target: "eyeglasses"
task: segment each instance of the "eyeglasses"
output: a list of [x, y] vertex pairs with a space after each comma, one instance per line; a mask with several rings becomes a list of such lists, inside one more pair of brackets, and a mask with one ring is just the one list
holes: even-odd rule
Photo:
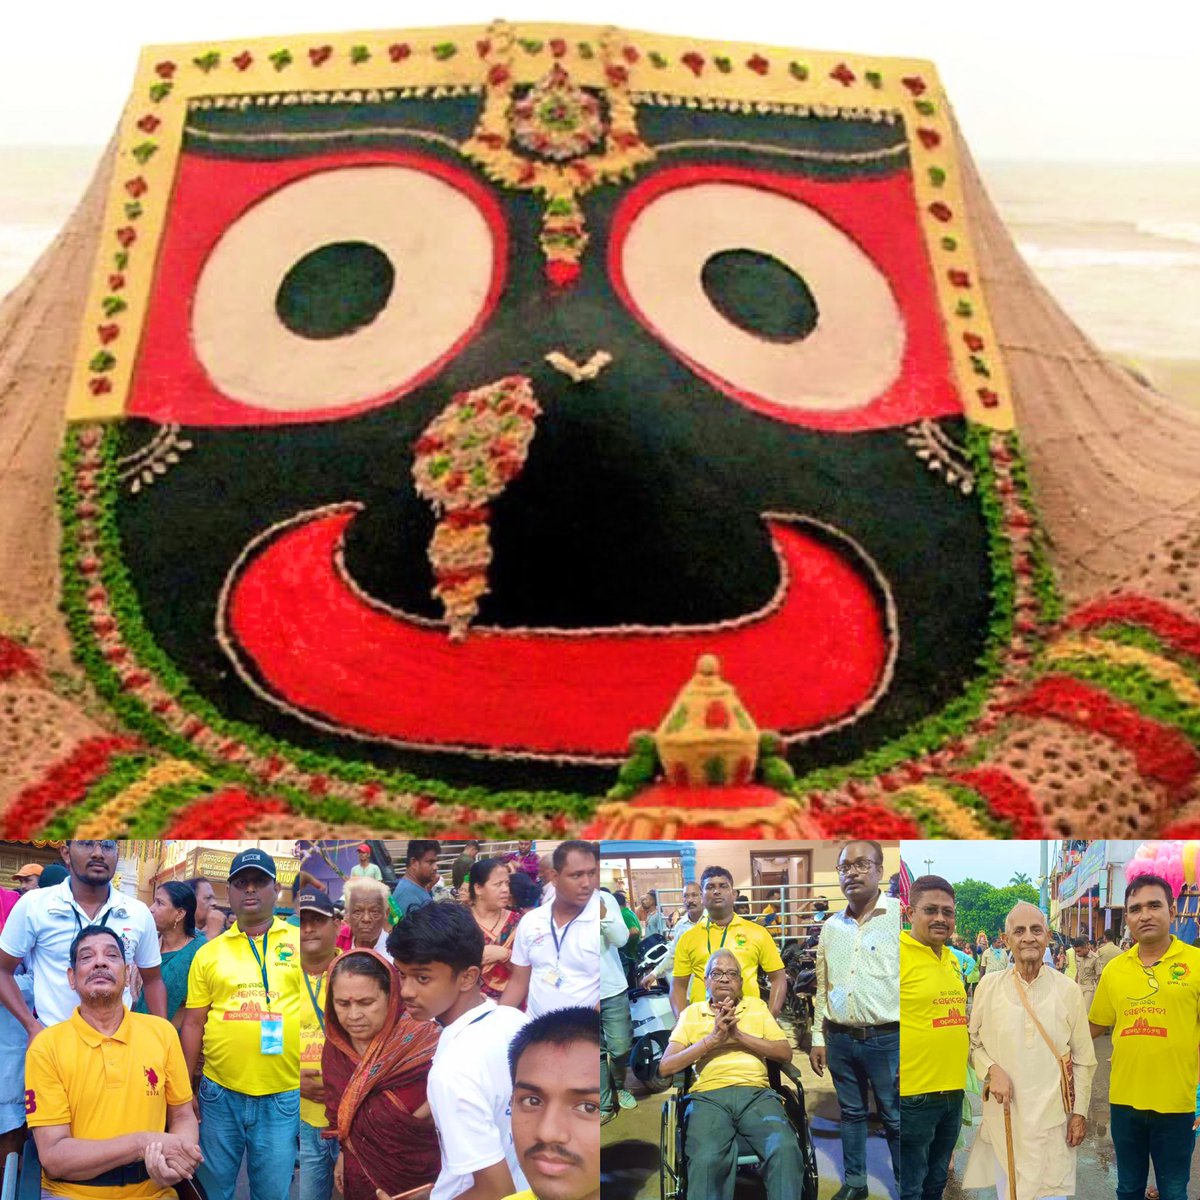
[[72, 841], [75, 846], [81, 847], [84, 851], [89, 853], [93, 851], [98, 847], [102, 853], [109, 854], [115, 854], [118, 849], [118, 843], [114, 840], [79, 840], [77, 839]]
[[1148, 982], [1150, 986], [1150, 990], [1146, 996], [1137, 998], [1129, 998], [1135, 1002], [1150, 1000], [1159, 992], [1159, 983], [1152, 967], [1148, 967], [1143, 964], [1139, 964], [1144, 973], [1147, 977]]
[[839, 863], [836, 868], [838, 876], [844, 876], [852, 872], [863, 875], [883, 864], [864, 858], [860, 858], [851, 862]]
[[738, 970], [714, 970], [709, 972], [708, 978], [715, 980], [722, 980], [735, 981], [741, 977], [741, 972]]

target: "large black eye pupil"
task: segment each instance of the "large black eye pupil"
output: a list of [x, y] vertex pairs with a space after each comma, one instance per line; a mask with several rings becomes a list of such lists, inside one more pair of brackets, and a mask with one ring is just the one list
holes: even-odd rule
[[816, 327], [819, 315], [816, 302], [805, 281], [784, 263], [769, 254], [746, 249], [717, 252], [707, 259], [701, 271], [701, 283], [708, 300], [720, 314], [737, 327], [763, 340], [778, 343], [795, 343], [807, 337]]
[[395, 271], [387, 255], [375, 246], [361, 242], [339, 242], [323, 246], [305, 255], [292, 266], [280, 284], [275, 301], [276, 312], [281, 322], [297, 336], [315, 340], [342, 337], [354, 332], [373, 321], [386, 306], [394, 287]]

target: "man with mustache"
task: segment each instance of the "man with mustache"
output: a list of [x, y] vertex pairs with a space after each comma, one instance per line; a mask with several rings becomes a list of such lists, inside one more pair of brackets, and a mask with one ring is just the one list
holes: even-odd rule
[[[93, 924], [114, 929], [125, 948], [127, 962], [139, 969], [149, 1013], [166, 1017], [166, 989], [160, 973], [161, 956], [157, 930], [148, 907], [134, 897], [125, 895], [111, 886], [119, 855], [118, 842], [111, 840], [75, 840], [66, 842], [60, 853], [70, 874], [60, 883], [30, 891], [17, 902], [0, 932], [0, 1000], [33, 1038], [42, 1028], [68, 1019], [78, 999], [67, 982], [70, 948], [80, 930]], [[14, 972], [21, 961], [33, 977], [36, 1018], [29, 1011], [15, 983]], [[125, 1002], [131, 1007], [133, 998], [126, 993]]]
[[847, 908], [823, 922], [816, 957], [816, 985], [811, 1066], [821, 1076], [827, 1064], [836, 1090], [841, 1116], [840, 1130], [845, 1180], [832, 1200], [867, 1200], [867, 1122], [870, 1091], [875, 1094], [876, 1106], [885, 1129], [897, 1185], [899, 1181], [899, 1043], [898, 944], [901, 904], [881, 894], [883, 853], [878, 841], [848, 842], [839, 853], [836, 868]]
[[[1005, 928], [1015, 958], [1013, 968], [987, 973], [976, 989], [969, 1024], [972, 1066], [988, 1086], [989, 1098], [984, 1102], [982, 1128], [972, 1147], [963, 1186], [996, 1188], [998, 1200], [1010, 1197], [1004, 1109], [1008, 1108], [1014, 1147], [1015, 1193], [1019, 1200], [1075, 1195], [1076, 1150], [1083, 1140], [1096, 1058], [1088, 1028], [1082, 993], [1076, 981], [1048, 967], [1041, 961], [1050, 936], [1047, 919], [1035, 905], [1021, 902], [1008, 913]], [[1063, 1097], [1061, 1060], [1069, 1054], [1074, 1095]]]
[[801, 1192], [803, 1169], [799, 1147], [779, 1098], [769, 1085], [766, 1062], [791, 1062], [792, 1046], [764, 1001], [743, 995], [741, 963], [730, 949], [717, 949], [709, 958], [705, 972], [707, 999], [687, 1007], [679, 1018], [659, 1067], [663, 1077], [695, 1066], [685, 1148], [688, 1167], [688, 1200], [732, 1200], [736, 1183], [738, 1135], [745, 1137], [764, 1164], [768, 1200], [788, 1200]]
[[196, 952], [189, 972], [186, 1013], [180, 1037], [190, 1073], [196, 1077], [203, 1048], [203, 1075], [197, 1079], [204, 1161], [200, 1176], [210, 1200], [233, 1200], [242, 1159], [246, 1158], [251, 1194], [258, 1200], [286, 1200], [294, 1168], [299, 1120], [299, 1023], [302, 985], [298, 930], [273, 914], [278, 893], [275, 861], [264, 850], [252, 848], [237, 853], [230, 865], [228, 893], [236, 918], [236, 924]]
[[42, 1195], [81, 1199], [101, 1194], [124, 1200], [151, 1200], [174, 1195], [173, 1186], [192, 1175], [201, 1162], [197, 1123], [191, 1107], [192, 1091], [175, 1028], [160, 1017], [129, 1012], [123, 1001], [127, 972], [124, 943], [111, 926], [87, 926], [71, 941], [67, 980], [80, 1002], [68, 1018], [41, 1032], [30, 1044], [26, 1061], [26, 1108], [42, 1168]]
[[968, 1052], [967, 1001], [960, 967], [948, 944], [954, 932], [956, 905], [954, 887], [940, 876], [926, 875], [912, 881], [907, 916], [912, 929], [900, 932], [900, 1121], [900, 1200], [940, 1200], [947, 1182], [949, 1166], [961, 1124]]
[[515, 1035], [508, 1049], [513, 1089], [511, 1126], [518, 1162], [530, 1186], [505, 1200], [600, 1200], [600, 1146], [599, 1015], [594, 1009], [572, 1006], [550, 1011], [530, 1021]]
[[1196, 1093], [1197, 1047], [1200, 1042], [1200, 951], [1172, 935], [1169, 928], [1176, 912], [1172, 886], [1162, 877], [1146, 873], [1126, 884], [1124, 916], [1135, 943], [1103, 967], [1089, 1015], [1092, 1036], [1100, 1036], [1112, 1027], [1112, 1068], [1110, 1080], [1111, 1133], [1117, 1162], [1117, 1200], [1141, 1200], [1145, 1193], [1149, 1163], [1152, 1159], [1160, 1200], [1185, 1200], [1194, 1141], [1192, 1129]]
[[772, 1016], [779, 1016], [786, 995], [787, 977], [777, 944], [767, 930], [735, 912], [736, 896], [732, 874], [724, 867], [713, 865], [702, 871], [700, 886], [707, 917], [679, 939], [672, 971], [671, 1007], [677, 1018], [687, 1005], [704, 999], [706, 986], [705, 972], [712, 952], [718, 948], [729, 949], [741, 965], [743, 990], [748, 997], [759, 998], [758, 975], [760, 968], [767, 976], [770, 987], [768, 1002]]

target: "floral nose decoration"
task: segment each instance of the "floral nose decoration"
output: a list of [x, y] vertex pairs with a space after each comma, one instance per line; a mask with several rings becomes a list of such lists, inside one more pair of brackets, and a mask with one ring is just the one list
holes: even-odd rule
[[[462, 148], [464, 154], [479, 164], [491, 180], [505, 187], [539, 192], [545, 201], [540, 242], [546, 261], [545, 274], [554, 287], [567, 287], [577, 279], [588, 236], [579, 197], [594, 186], [632, 177], [638, 166], [653, 159], [653, 153], [637, 132], [635, 109], [629, 93], [629, 66], [638, 59], [637, 51], [614, 29], [601, 38], [600, 58], [605, 88], [580, 87], [558, 61], [537, 83], [520, 85], [514, 78], [512, 64], [516, 36], [510, 25], [495, 23], [479, 49], [489, 63], [485, 104], [475, 131]], [[557, 57], [567, 46], [551, 43], [550, 50]]]
[[438, 518], [428, 551], [436, 582], [432, 594], [442, 602], [452, 641], [462, 640], [478, 611], [479, 599], [488, 592], [487, 573], [492, 557], [487, 502], [498, 496], [523, 467], [541, 410], [526, 376], [510, 376], [473, 390], [457, 394], [417, 439], [412, 470], [417, 493], [431, 503]]

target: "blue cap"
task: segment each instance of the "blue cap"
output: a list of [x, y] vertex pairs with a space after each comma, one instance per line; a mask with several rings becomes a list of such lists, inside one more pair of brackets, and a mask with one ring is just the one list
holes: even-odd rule
[[275, 861], [266, 851], [258, 848], [249, 848], [238, 853], [234, 858], [230, 866], [228, 878], [232, 879], [236, 874], [245, 869], [252, 868], [259, 869], [275, 880], [277, 876]]

